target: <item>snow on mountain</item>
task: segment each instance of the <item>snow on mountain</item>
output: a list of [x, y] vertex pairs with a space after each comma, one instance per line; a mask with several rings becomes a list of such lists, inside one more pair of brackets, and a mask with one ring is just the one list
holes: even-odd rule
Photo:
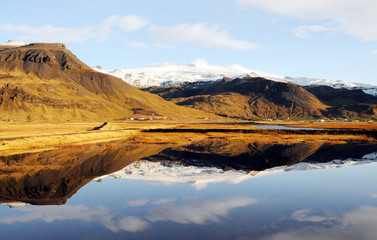
[[364, 93], [369, 94], [375, 96], [377, 96], [377, 86], [369, 85], [370, 84], [354, 83], [350, 83], [339, 80], [321, 79], [302, 77], [289, 77], [287, 76], [282, 79], [272, 79], [274, 80], [286, 82], [291, 82], [302, 86], [321, 85], [329, 86], [335, 88], [343, 88], [351, 90], [357, 89], [361, 89]]
[[291, 82], [302, 86], [317, 85], [324, 85], [336, 88], [357, 89], [361, 89], [366, 93], [372, 95], [377, 96], [377, 86], [358, 83], [350, 83], [339, 80], [324, 79], [300, 77], [285, 77], [274, 74], [257, 71], [249, 69], [237, 64], [224, 66], [218, 65], [209, 65], [204, 59], [196, 59], [195, 61], [188, 64], [175, 64], [169, 63], [149, 65], [145, 67], [120, 70], [121, 69], [109, 70], [105, 70], [98, 66], [93, 68], [94, 70], [115, 76], [136, 87], [142, 87], [161, 86], [181, 84], [186, 82], [209, 81], [214, 81], [226, 77], [230, 78], [249, 77], [258, 77], [258, 76], [277, 81], [286, 82]]
[[377, 157], [377, 152], [375, 152], [364, 156], [362, 159], [357, 159], [335, 160], [325, 163], [314, 163], [304, 162], [290, 166], [285, 166], [277, 167], [261, 171], [246, 172], [239, 170], [231, 170], [225, 171], [215, 167], [209, 167], [187, 166], [162, 162], [153, 162], [145, 160], [139, 160], [119, 171], [94, 179], [96, 181], [105, 178], [114, 178], [131, 179], [143, 181], [155, 184], [171, 185], [174, 184], [188, 184], [198, 189], [204, 188], [211, 183], [219, 183], [224, 182], [236, 184], [244, 181], [248, 179], [277, 173], [293, 171], [303, 171], [307, 170], [326, 169], [355, 165], [367, 164], [372, 163], [376, 163]]
[[30, 204], [22, 202], [10, 202], [6, 203], [6, 202], [4, 203], [0, 203], [0, 205], [6, 205], [10, 207], [11, 208], [19, 208], [24, 207]]
[[4, 43], [0, 43], [0, 45], [12, 46], [17, 47], [23, 46], [27, 45], [27, 43], [17, 40], [9, 40], [8, 42]]
[[172, 84], [180, 84], [186, 82], [209, 81], [214, 81], [225, 77], [234, 78], [242, 77], [248, 74], [256, 74], [261, 76], [278, 78], [279, 76], [261, 72], [254, 71], [246, 68], [240, 65], [230, 65], [226, 66], [214, 65], [209, 65], [204, 59], [198, 59], [188, 64], [175, 64], [169, 63], [149, 65], [145, 67], [130, 69], [118, 70], [120, 69], [110, 70], [104, 70], [97, 66], [93, 68], [94, 70], [112, 75], [122, 79], [126, 82], [137, 87], [164, 86]]

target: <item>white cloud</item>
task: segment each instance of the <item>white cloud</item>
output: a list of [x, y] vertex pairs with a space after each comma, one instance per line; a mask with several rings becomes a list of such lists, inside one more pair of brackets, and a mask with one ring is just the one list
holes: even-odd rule
[[198, 224], [202, 225], [206, 224], [210, 222], [218, 222], [221, 217], [226, 217], [231, 210], [241, 207], [245, 207], [257, 203], [258, 201], [257, 199], [246, 197], [229, 197], [227, 198], [223, 198], [213, 199], [202, 201], [197, 201], [193, 203], [184, 205], [169, 204], [160, 206], [157, 208], [150, 210], [150, 214], [148, 218], [151, 222], [162, 221], [170, 221], [182, 224]]
[[149, 200], [147, 199], [137, 199], [135, 200], [130, 201], [126, 202], [128, 203], [128, 206], [133, 207], [139, 206], [143, 206], [149, 202]]
[[102, 25], [105, 29], [107, 28], [111, 28], [115, 26], [127, 32], [134, 31], [138, 30], [144, 27], [148, 24], [148, 19], [143, 16], [129, 15], [131, 16], [122, 16], [114, 15], [102, 21]]
[[335, 30], [335, 28], [323, 26], [321, 25], [313, 25], [311, 26], [301, 26], [294, 29], [293, 32], [296, 36], [303, 38], [308, 38], [310, 37], [310, 33], [316, 32], [333, 31]]
[[299, 18], [312, 21], [329, 21], [334, 24], [336, 24], [338, 28], [347, 34], [354, 36], [364, 41], [377, 41], [377, 28], [375, 27], [377, 24], [377, 2], [373, 0], [334, 0], [330, 1], [326, 0], [308, 0], [304, 1], [296, 0], [287, 0], [283, 1], [279, 0], [266, 0], [262, 1], [258, 0], [236, 0], [242, 7], [247, 6], [261, 9], [281, 15], [286, 16]]
[[128, 42], [128, 45], [132, 47], [139, 48], [146, 48], [150, 47], [146, 44], [147, 43], [135, 41], [132, 41]]
[[159, 43], [154, 43], [153, 46], [157, 48], [166, 49], [172, 49], [175, 47], [170, 45]]
[[50, 25], [46, 25], [41, 27], [33, 27], [24, 25], [1, 24], [0, 29], [8, 31], [22, 34], [18, 39], [29, 42], [83, 42], [88, 40], [89, 38], [94, 36], [93, 28], [88, 26], [84, 27], [76, 28], [70, 28], [54, 27]]
[[57, 27], [50, 25], [39, 26], [37, 27], [25, 25], [0, 24], [0, 30], [18, 33], [22, 34], [16, 38], [29, 42], [63, 42], [67, 43], [72, 42], [84, 42], [92, 38], [102, 41], [107, 39], [114, 29], [117, 28], [127, 32], [139, 30], [147, 25], [148, 21], [145, 17], [136, 15], [124, 16], [113, 15], [100, 23], [98, 27], [90, 26], [85, 26], [74, 28]]
[[143, 16], [139, 16], [131, 15], [132, 16], [128, 16], [120, 17], [117, 22], [118, 27], [125, 31], [133, 31], [138, 30], [144, 27], [148, 24], [148, 20], [144, 17]]
[[148, 28], [148, 30], [152, 36], [160, 41], [171, 43], [186, 43], [204, 47], [215, 48], [223, 49], [228, 50], [245, 51], [254, 49], [258, 46], [249, 42], [235, 39], [228, 35], [227, 31], [220, 31], [218, 25], [210, 26], [204, 23], [198, 23], [194, 24], [180, 24], [168, 27], [160, 26], [152, 26]]

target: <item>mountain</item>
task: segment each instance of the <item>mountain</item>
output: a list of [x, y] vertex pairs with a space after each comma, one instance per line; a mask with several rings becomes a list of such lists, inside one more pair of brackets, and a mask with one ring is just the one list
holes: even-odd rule
[[351, 89], [342, 88], [338, 89], [327, 86], [308, 86], [304, 88], [310, 92], [317, 97], [317, 98], [330, 107], [326, 110], [325, 115], [328, 117], [332, 117], [339, 118], [337, 117], [350, 118], [377, 118], [377, 96], [372, 96], [364, 91], [360, 89]]
[[245, 77], [233, 79], [225, 78], [215, 81], [206, 81], [161, 87], [152, 87], [144, 89], [145, 90], [159, 95], [165, 99], [187, 107], [200, 109], [204, 111], [220, 115], [234, 118], [251, 119], [265, 118], [282, 119], [289, 118], [293, 119], [312, 118], [341, 118], [364, 119], [377, 119], [377, 97], [366, 93], [364, 90], [358, 89], [335, 88], [327, 86], [301, 86], [288, 82], [279, 82], [255, 76], [257, 77]]
[[180, 107], [157, 96], [140, 90], [115, 77], [95, 71], [82, 62], [62, 44], [54, 44], [37, 43], [26, 45], [8, 44], [0, 45], [0, 120], [7, 121], [79, 121], [86, 120], [90, 121], [120, 119], [130, 117], [163, 117], [182, 118], [205, 117], [204, 113]]
[[[134, 86], [144, 88], [142, 87], [163, 86], [181, 84], [187, 82], [210, 81], [221, 79], [225, 77], [232, 78], [242, 77], [253, 72], [256, 72], [239, 65], [235, 64], [227, 66], [209, 65], [204, 59], [198, 59], [188, 64], [173, 64], [171, 63], [157, 64], [139, 68], [127, 69], [104, 70], [100, 66], [94, 67], [94, 70], [121, 78], [126, 82]], [[258, 75], [271, 78], [276, 76], [261, 72], [257, 72]]]
[[204, 111], [214, 113], [223, 116], [246, 119], [261, 118], [309, 118], [322, 116], [321, 112], [325, 110], [328, 106], [323, 103], [313, 95], [300, 86], [292, 83], [277, 82], [259, 77], [245, 77], [243, 78], [229, 79], [225, 78], [221, 80], [207, 82], [187, 83], [182, 85], [163, 87], [152, 87], [145, 90], [159, 95], [165, 99], [172, 101], [180, 105], [200, 109]]
[[317, 78], [280, 76], [281, 75], [271, 74], [246, 68], [240, 65], [235, 64], [226, 66], [215, 65], [211, 65], [202, 59], [198, 59], [188, 64], [175, 64], [169, 63], [149, 65], [149, 66], [139, 68], [127, 69], [104, 70], [100, 66], [94, 67], [95, 70], [100, 72], [109, 74], [120, 78], [132, 85], [138, 87], [145, 87], [175, 85], [188, 82], [209, 81], [214, 81], [225, 77], [229, 78], [252, 77], [258, 76], [280, 82], [289, 82], [304, 86], [321, 85], [328, 86], [339, 89], [344, 88], [350, 90], [361, 90], [368, 94], [376, 96], [377, 94], [377, 86], [358, 83], [350, 83], [339, 80], [321, 79]]
[[340, 80], [320, 79], [315, 78], [299, 77], [287, 77], [287, 76], [283, 78], [277, 78], [276, 81], [290, 82], [303, 86], [325, 86], [337, 89], [356, 90], [360, 90], [368, 95], [377, 96], [377, 86], [369, 85], [371, 84], [353, 83], [345, 82]]

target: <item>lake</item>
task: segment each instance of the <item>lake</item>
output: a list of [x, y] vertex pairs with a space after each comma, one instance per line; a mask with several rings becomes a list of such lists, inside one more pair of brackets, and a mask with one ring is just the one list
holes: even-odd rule
[[265, 129], [270, 129], [283, 130], [287, 129], [285, 130], [322, 130], [322, 128], [315, 128], [299, 127], [292, 127], [280, 125], [265, 125], [262, 124], [258, 125], [253, 125], [251, 126]]
[[150, 145], [131, 145], [121, 141], [112, 144], [79, 146], [43, 152], [1, 157], [0, 178], [0, 220], [1, 239], [377, 239], [377, 144], [343, 144], [327, 145], [322, 143], [276, 144], [240, 143], [209, 139], [182, 146]]

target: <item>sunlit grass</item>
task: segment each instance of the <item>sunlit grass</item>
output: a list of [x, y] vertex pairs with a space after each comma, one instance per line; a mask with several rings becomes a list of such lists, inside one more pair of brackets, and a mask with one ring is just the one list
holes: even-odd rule
[[[99, 130], [93, 131], [95, 127], [101, 126], [104, 122], [76, 123], [35, 123], [31, 124], [21, 123], [4, 123], [0, 124], [0, 155], [9, 155], [19, 153], [40, 151], [64, 146], [97, 143], [104, 143], [112, 141], [124, 139], [133, 144], [161, 144], [182, 145], [205, 139], [217, 139], [232, 142], [269, 143], [289, 144], [309, 142], [337, 143], [354, 142], [376, 142], [375, 138], [368, 136], [356, 134], [352, 132], [340, 135], [324, 134], [299, 134], [270, 131], [248, 133], [236, 132], [221, 132], [222, 129], [227, 130], [251, 130], [257, 128], [243, 122], [212, 123], [207, 121], [197, 122], [151, 121], [119, 121], [109, 123]], [[300, 127], [310, 127], [335, 128], [335, 127], [347, 129], [351, 128], [366, 129], [375, 129], [376, 124], [360, 123], [331, 123], [285, 122], [284, 125]], [[141, 130], [150, 129], [165, 129], [163, 128], [176, 129], [194, 129], [203, 130], [210, 129], [221, 130], [218, 132], [144, 132]]]

